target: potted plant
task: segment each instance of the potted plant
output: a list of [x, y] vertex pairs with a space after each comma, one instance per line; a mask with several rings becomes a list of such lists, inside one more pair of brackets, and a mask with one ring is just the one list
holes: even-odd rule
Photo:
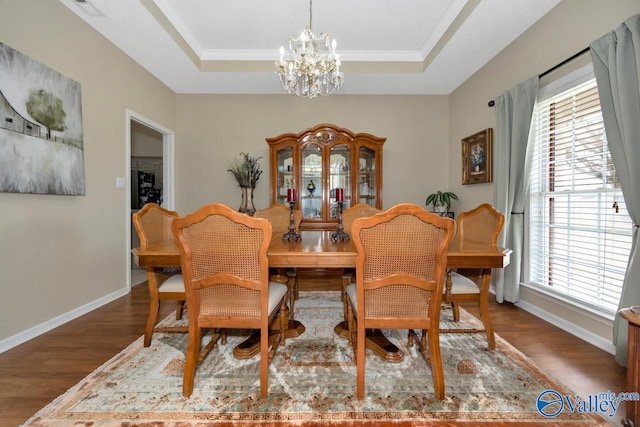
[[452, 200], [458, 200], [458, 196], [454, 193], [449, 191], [445, 191], [445, 192], [438, 190], [439, 191], [429, 194], [425, 202], [427, 207], [432, 206], [433, 208], [433, 212], [438, 214], [441, 216], [446, 216], [453, 217], [453, 213], [450, 212]]
[[259, 162], [260, 157], [253, 157], [246, 153], [240, 153], [241, 159], [236, 161], [228, 171], [233, 174], [242, 192], [242, 196], [241, 205], [238, 211], [246, 213], [252, 216], [255, 212], [255, 208], [253, 202], [253, 191], [262, 172]]

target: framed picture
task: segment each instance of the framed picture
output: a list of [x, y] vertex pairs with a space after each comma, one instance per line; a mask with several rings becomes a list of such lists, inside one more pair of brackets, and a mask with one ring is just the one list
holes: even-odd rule
[[80, 84], [39, 62], [0, 42], [0, 124], [0, 192], [72, 195], [85, 195], [84, 151]]
[[488, 128], [463, 139], [462, 140], [462, 185], [481, 183], [492, 182], [492, 128]]

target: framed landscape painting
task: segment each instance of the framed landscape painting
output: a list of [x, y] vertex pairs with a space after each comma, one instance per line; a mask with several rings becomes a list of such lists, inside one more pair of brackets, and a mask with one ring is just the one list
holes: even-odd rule
[[79, 83], [1, 43], [0, 44], [0, 192], [73, 195], [85, 195], [85, 185], [81, 91]]
[[492, 128], [489, 128], [462, 139], [462, 185], [490, 182], [492, 182]]

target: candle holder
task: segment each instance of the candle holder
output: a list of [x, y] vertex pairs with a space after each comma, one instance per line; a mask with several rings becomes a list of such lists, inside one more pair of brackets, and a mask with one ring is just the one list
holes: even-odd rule
[[343, 209], [344, 201], [337, 201], [338, 207], [339, 207], [338, 212], [338, 223], [336, 232], [332, 233], [331, 238], [332, 241], [335, 242], [339, 240], [347, 241], [351, 240], [349, 234], [344, 231], [343, 218]]
[[288, 201], [290, 208], [290, 220], [288, 230], [288, 232], [283, 235], [283, 240], [291, 241], [292, 240], [298, 241], [301, 237], [301, 235], [295, 231], [294, 210], [295, 201]]

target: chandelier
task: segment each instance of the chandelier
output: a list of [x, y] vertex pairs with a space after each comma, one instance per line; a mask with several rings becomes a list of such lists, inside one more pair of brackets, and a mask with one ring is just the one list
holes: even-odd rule
[[289, 50], [286, 56], [291, 59], [285, 59], [285, 52], [284, 47], [280, 47], [279, 53], [280, 57], [276, 63], [276, 71], [284, 89], [301, 97], [313, 99], [320, 95], [325, 96], [330, 95], [343, 84], [343, 74], [340, 70], [341, 63], [338, 56], [335, 52], [336, 44], [335, 38], [330, 43], [328, 34], [323, 32], [318, 38], [312, 32], [312, 0], [310, 0], [309, 15], [309, 24], [298, 37], [294, 36], [289, 36]]

